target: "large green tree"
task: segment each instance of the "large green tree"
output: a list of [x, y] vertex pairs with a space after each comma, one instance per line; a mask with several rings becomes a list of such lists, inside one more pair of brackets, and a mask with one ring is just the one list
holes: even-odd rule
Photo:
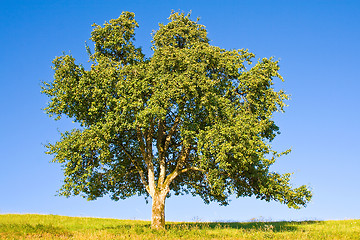
[[47, 145], [48, 153], [54, 156], [53, 162], [61, 163], [65, 177], [60, 193], [65, 196], [82, 195], [91, 201], [108, 193], [113, 200], [125, 199], [136, 194], [152, 198], [152, 228], [163, 228], [165, 223], [164, 202], [170, 193], [179, 194], [190, 193], [201, 197], [205, 203], [216, 201], [223, 205], [228, 204], [228, 197], [233, 194], [237, 197], [252, 196], [268, 201], [275, 200], [295, 209], [304, 206], [311, 198], [311, 193], [305, 185], [294, 189], [290, 184], [290, 174], [279, 174], [268, 169], [282, 153], [272, 150], [270, 143], [279, 132], [272, 118], [274, 112], [283, 111], [284, 102], [288, 97], [282, 90], [274, 91], [273, 78], [280, 78], [278, 61], [264, 58], [252, 65], [253, 54], [243, 49], [230, 51], [210, 45], [205, 27], [190, 19], [190, 14], [172, 13], [166, 25], [160, 24], [158, 29], [153, 35], [152, 45], [153, 55], [148, 58], [134, 44], [134, 31], [138, 26], [133, 13], [123, 12], [118, 19], [111, 20], [102, 26], [94, 24], [90, 39], [95, 43], [93, 54], [88, 46], [91, 65], [88, 70], [76, 63], [71, 55], [56, 57], [53, 62], [54, 80], [43, 84], [42, 92], [50, 98], [46, 111], [49, 115], [59, 117], [66, 115], [81, 126], [61, 135], [61, 141]]

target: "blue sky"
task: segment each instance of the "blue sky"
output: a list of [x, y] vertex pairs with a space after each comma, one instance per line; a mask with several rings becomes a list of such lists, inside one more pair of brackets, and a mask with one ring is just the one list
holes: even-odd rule
[[222, 207], [215, 203], [205, 205], [201, 199], [189, 196], [171, 197], [166, 201], [166, 219], [176, 221], [189, 221], [198, 219], [206, 221], [223, 220], [245, 221], [255, 217], [270, 220], [343, 219], [360, 218], [359, 200], [360, 196], [359, 125], [360, 79], [359, 75], [360, 37], [360, 2], [343, 0], [303, 1], [247, 1], [243, 0], [229, 1], [112, 1], [44, 1], [35, 0], [31, 1], [0, 1], [0, 82], [0, 130], [0, 213], [34, 213], [76, 216], [110, 217], [122, 219], [151, 219], [151, 204], [146, 204], [143, 198], [135, 197], [115, 202], [106, 197], [90, 202], [79, 197], [67, 198], [54, 196], [62, 183], [63, 176], [59, 164], [50, 163], [52, 157], [45, 154], [44, 144], [58, 140], [59, 133], [74, 127], [70, 120], [55, 121], [47, 116], [42, 109], [46, 106], [48, 99], [40, 93], [41, 81], [52, 81], [51, 61], [64, 52], [72, 54], [79, 63], [87, 63], [87, 57], [84, 42], [90, 38], [91, 23], [101, 24], [120, 15], [122, 11], [134, 11], [140, 27], [136, 32], [136, 44], [143, 47], [144, 52], [150, 57], [151, 31], [158, 29], [158, 22], [166, 23], [172, 9], [187, 12], [191, 10], [193, 18], [201, 17], [200, 23], [206, 26], [212, 44], [227, 49], [247, 48], [259, 58], [273, 56], [280, 60], [281, 72], [286, 82], [277, 82], [277, 88], [281, 88], [291, 95], [286, 113], [274, 116], [282, 133], [273, 141], [274, 149], [283, 150], [292, 147], [292, 153], [278, 160], [272, 169], [281, 172], [294, 172], [292, 183], [296, 186], [307, 183], [312, 189], [314, 194], [313, 201], [305, 209], [293, 210], [275, 202], [268, 203], [252, 198], [233, 199], [229, 206]]

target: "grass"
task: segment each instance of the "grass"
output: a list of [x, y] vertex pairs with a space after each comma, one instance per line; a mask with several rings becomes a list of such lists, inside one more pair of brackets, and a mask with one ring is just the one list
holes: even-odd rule
[[52, 215], [21, 214], [4, 214], [0, 216], [0, 239], [342, 239], [360, 239], [360, 220], [324, 221], [280, 222], [251, 222], [247, 223], [237, 222], [226, 223], [222, 222], [200, 223], [189, 223], [167, 222], [166, 227], [166, 231], [159, 231], [151, 230], [149, 221], [107, 219], [99, 218], [69, 217]]

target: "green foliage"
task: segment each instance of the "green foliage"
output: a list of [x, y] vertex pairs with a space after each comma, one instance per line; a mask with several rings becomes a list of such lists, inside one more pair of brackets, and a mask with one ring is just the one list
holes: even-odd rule
[[274, 112], [283, 112], [288, 95], [273, 88], [275, 78], [280, 79], [278, 60], [264, 58], [252, 65], [255, 55], [244, 49], [230, 51], [210, 45], [205, 27], [190, 19], [190, 14], [172, 13], [167, 24], [159, 24], [159, 30], [153, 33], [153, 55], [146, 59], [139, 48], [134, 47], [135, 29], [138, 25], [133, 13], [123, 12], [120, 17], [101, 26], [95, 24], [90, 38], [95, 44], [93, 55], [88, 47], [92, 64], [88, 70], [76, 63], [74, 57], [67, 55], [56, 57], [53, 62], [54, 80], [43, 85], [42, 92], [51, 98], [45, 112], [58, 119], [65, 114], [82, 126], [61, 135], [61, 140], [48, 146], [48, 153], [54, 156], [54, 162], [60, 163], [64, 169], [65, 181], [60, 193], [66, 196], [81, 194], [91, 200], [109, 193], [114, 200], [123, 199], [136, 194], [152, 197], [157, 192], [180, 194], [189, 193], [200, 196], [206, 203], [213, 201], [226, 205], [231, 194], [241, 197], [252, 196], [268, 201], [275, 200], [294, 208], [304, 206], [311, 198], [311, 193], [305, 185], [294, 189], [290, 184], [290, 174], [281, 174], [269, 171], [271, 166], [279, 156], [289, 152], [279, 153], [273, 150], [270, 143], [280, 131], [272, 119]]

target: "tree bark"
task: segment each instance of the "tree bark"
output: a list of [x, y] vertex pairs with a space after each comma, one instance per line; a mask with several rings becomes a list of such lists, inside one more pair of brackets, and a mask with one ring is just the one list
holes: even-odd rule
[[165, 227], [165, 206], [166, 192], [156, 192], [152, 198], [152, 209], [151, 228], [153, 229], [157, 229], [157, 230], [166, 228]]

